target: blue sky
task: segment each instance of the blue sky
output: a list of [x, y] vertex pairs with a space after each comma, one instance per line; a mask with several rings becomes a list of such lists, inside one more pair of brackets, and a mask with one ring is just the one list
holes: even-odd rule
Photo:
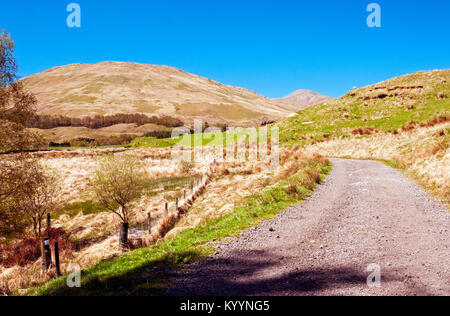
[[[16, 0], [3, 2], [0, 14], [0, 29], [7, 29], [16, 41], [21, 77], [40, 72], [51, 67], [74, 63], [93, 63], [108, 60], [168, 65], [227, 84], [251, 89], [268, 97], [282, 97], [298, 89], [309, 89], [336, 97], [344, 94], [355, 86], [360, 87], [400, 75], [421, 70], [450, 69], [450, 0], [372, 0], [368, 1], [346, 0], [161, 0], [48, 0], [42, 1]], [[82, 8], [82, 28], [71, 29], [66, 26], [66, 6], [71, 2], [77, 2]], [[382, 28], [368, 28], [366, 6], [375, 1], [382, 7]]]

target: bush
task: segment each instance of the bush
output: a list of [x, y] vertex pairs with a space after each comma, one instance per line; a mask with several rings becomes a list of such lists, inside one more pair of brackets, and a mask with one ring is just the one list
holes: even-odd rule
[[71, 146], [70, 142], [56, 143], [58, 142], [50, 142], [49, 145], [49, 147], [55, 148], [64, 147], [71, 147]]
[[167, 130], [165, 131], [155, 131], [149, 132], [143, 135], [143, 137], [153, 137], [158, 139], [162, 139], [171, 138], [172, 136], [172, 130]]
[[[28, 264], [36, 262], [41, 256], [41, 247], [40, 240], [33, 238], [26, 238], [18, 241], [6, 244], [0, 244], [0, 264], [7, 268], [15, 266], [24, 266]], [[71, 235], [60, 229], [51, 228], [49, 232], [50, 244], [52, 248], [52, 253], [54, 253], [54, 249], [53, 247], [55, 242], [59, 243], [61, 257], [69, 257], [72, 253], [72, 245], [69, 239]]]

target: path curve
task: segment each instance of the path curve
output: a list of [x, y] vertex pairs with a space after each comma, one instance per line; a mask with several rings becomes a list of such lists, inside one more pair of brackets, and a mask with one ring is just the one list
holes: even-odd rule
[[[298, 206], [292, 207], [277, 217], [245, 232], [241, 236], [220, 244], [213, 256], [183, 268], [174, 279], [174, 286], [167, 292], [172, 295], [250, 296], [269, 295], [450, 295], [450, 233], [450, 214], [441, 203], [429, 197], [426, 192], [399, 172], [378, 162], [368, 161], [332, 159], [334, 167], [332, 173], [306, 202]], [[377, 264], [381, 269], [381, 287], [370, 287], [366, 284], [370, 272], [365, 271], [370, 264]]]

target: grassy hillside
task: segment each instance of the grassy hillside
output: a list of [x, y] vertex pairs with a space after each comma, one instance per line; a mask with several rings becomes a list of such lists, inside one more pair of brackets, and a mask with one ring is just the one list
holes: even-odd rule
[[217, 82], [191, 74], [172, 67], [119, 62], [103, 62], [96, 64], [76, 64], [53, 68], [22, 80], [26, 88], [37, 96], [38, 104], [37, 109], [39, 114], [56, 115], [66, 115], [72, 117], [76, 117], [125, 113], [140, 113], [148, 115], [165, 115], [180, 118], [187, 123], [198, 117], [212, 123], [220, 122], [246, 124], [255, 124], [268, 119], [281, 118], [292, 112], [278, 103], [249, 90], [223, 85]]
[[393, 132], [404, 126], [411, 121], [423, 122], [435, 117], [446, 115], [450, 115], [450, 70], [421, 72], [396, 78], [371, 86], [351, 91], [346, 95], [332, 102], [325, 104], [314, 106], [299, 112], [298, 116], [283, 120], [278, 124], [280, 128], [280, 141], [285, 144], [305, 144], [336, 137], [348, 137], [354, 134], [371, 134], [377, 131]]

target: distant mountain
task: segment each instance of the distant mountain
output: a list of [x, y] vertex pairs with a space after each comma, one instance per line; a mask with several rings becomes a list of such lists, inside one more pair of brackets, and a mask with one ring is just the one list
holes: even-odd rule
[[77, 117], [123, 113], [140, 113], [159, 116], [166, 115], [178, 118], [189, 124], [196, 118], [201, 118], [210, 123], [251, 124], [257, 124], [263, 121], [279, 119], [285, 117], [291, 113], [289, 107], [264, 97], [250, 90], [224, 85], [209, 79], [197, 76], [172, 67], [121, 62], [104, 62], [96, 64], [76, 64], [53, 68], [29, 77], [22, 80], [26, 88], [36, 95], [38, 102], [37, 109], [39, 114], [62, 115]]
[[278, 99], [273, 99], [273, 101], [282, 103], [282, 104], [286, 105], [289, 110], [296, 112], [300, 110], [304, 109], [310, 106], [332, 101], [336, 98], [325, 96], [309, 90], [304, 90], [300, 89], [302, 90], [298, 90], [286, 97]]

